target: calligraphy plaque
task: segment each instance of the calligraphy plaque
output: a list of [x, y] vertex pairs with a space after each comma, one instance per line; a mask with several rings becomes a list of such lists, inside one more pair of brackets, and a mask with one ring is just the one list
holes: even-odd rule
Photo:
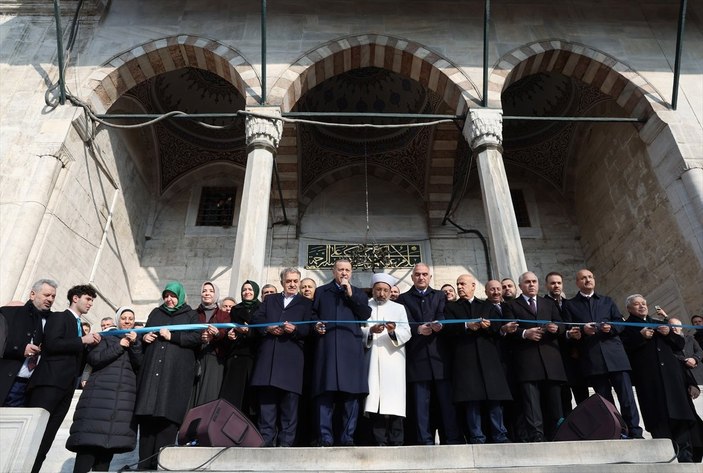
[[409, 268], [422, 261], [421, 246], [417, 244], [401, 243], [397, 244], [307, 244], [307, 262], [305, 269], [319, 270], [332, 268], [337, 259], [349, 259], [354, 269], [363, 270]]

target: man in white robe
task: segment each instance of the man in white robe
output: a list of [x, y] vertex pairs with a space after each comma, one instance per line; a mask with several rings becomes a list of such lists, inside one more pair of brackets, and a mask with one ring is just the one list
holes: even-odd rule
[[394, 278], [386, 274], [374, 274], [372, 281], [372, 298], [369, 302], [372, 312], [368, 325], [362, 327], [366, 346], [370, 351], [368, 377], [369, 392], [365, 404], [365, 412], [371, 418], [374, 438], [378, 445], [402, 445], [404, 436], [403, 426], [406, 404], [405, 350], [404, 346], [411, 336], [406, 310], [404, 306], [390, 300], [391, 288], [397, 283]]

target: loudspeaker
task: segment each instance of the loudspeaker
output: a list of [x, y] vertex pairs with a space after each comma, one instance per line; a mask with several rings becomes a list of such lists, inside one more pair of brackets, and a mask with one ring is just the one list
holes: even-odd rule
[[610, 402], [598, 394], [594, 394], [579, 404], [574, 409], [559, 427], [554, 437], [554, 441], [597, 440], [620, 439], [627, 436], [628, 429], [616, 407]]
[[264, 443], [262, 436], [250, 420], [234, 406], [222, 398], [193, 408], [188, 411], [178, 433], [178, 445], [225, 447], [261, 447]]

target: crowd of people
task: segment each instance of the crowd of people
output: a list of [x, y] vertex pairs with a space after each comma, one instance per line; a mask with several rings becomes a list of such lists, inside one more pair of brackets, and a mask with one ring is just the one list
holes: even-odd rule
[[[625, 425], [622, 438], [643, 438], [640, 415], [653, 438], [670, 438], [675, 445], [679, 461], [700, 461], [703, 453], [703, 425], [693, 405], [703, 383], [703, 328], [688, 334], [658, 306], [651, 315], [645, 298], [636, 293], [626, 299], [627, 317], [623, 318], [612, 298], [595, 291], [595, 276], [585, 268], [574, 276], [578, 293], [568, 300], [563, 294], [563, 276], [555, 271], [545, 276], [546, 294], [539, 296], [539, 279], [533, 271], [522, 274], [517, 284], [510, 278], [485, 282], [485, 300], [476, 296], [477, 280], [472, 274], [461, 274], [455, 283], [432, 289], [430, 267], [420, 262], [411, 270], [412, 288], [401, 293], [393, 276], [382, 273], [373, 274], [370, 293], [351, 284], [352, 264], [343, 258], [334, 263], [331, 282], [318, 287], [295, 268], [285, 268], [280, 275], [281, 293], [272, 285], [245, 280], [237, 302], [234, 297], [222, 297], [213, 281], [203, 282], [198, 306], [190, 307], [182, 284], [172, 281], [164, 287], [161, 304], [149, 313], [144, 328], [137, 328], [135, 310], [121, 306], [113, 318], [104, 318], [97, 333], [83, 322], [97, 295], [90, 285], [73, 286], [67, 293], [69, 308], [63, 312], [51, 312], [59, 284], [44, 278], [33, 284], [27, 303], [0, 308], [0, 398], [5, 406], [43, 407], [51, 414], [32, 472], [39, 471], [78, 386], [83, 387], [65, 448], [77, 453], [73, 472], [108, 471], [114, 454], [135, 450], [138, 439], [139, 470], [156, 470], [159, 449], [175, 443], [179, 428], [189, 408], [222, 398], [229, 402], [256, 423], [267, 447], [314, 446], [471, 444], [552, 441], [561, 422], [593, 391], [612, 402], [614, 390]], [[691, 323], [703, 327], [703, 316], [693, 316]]]

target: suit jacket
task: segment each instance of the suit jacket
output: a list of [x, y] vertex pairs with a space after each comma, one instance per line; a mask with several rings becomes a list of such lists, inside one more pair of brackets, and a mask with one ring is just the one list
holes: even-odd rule
[[[537, 342], [523, 338], [525, 330], [541, 326], [537, 323], [520, 322], [518, 330], [510, 336], [514, 343], [513, 348], [513, 362], [516, 368], [515, 373], [519, 382], [529, 382], [546, 380], [561, 382], [567, 381], [558, 341], [559, 336], [564, 333], [564, 325], [558, 325], [559, 329], [556, 333], [551, 333], [545, 330], [541, 339]], [[562, 322], [558, 307], [553, 301], [542, 297], [536, 297], [536, 314], [532, 313], [526, 300], [522, 295], [506, 304], [505, 318], [510, 318], [526, 320], [547, 320], [557, 322]]]
[[[301, 324], [296, 326], [296, 330], [291, 333], [278, 336], [268, 333], [265, 328], [257, 329], [261, 336], [251, 380], [251, 386], [270, 386], [298, 394], [302, 394], [304, 361], [303, 342], [310, 329], [310, 325]], [[289, 303], [287, 307], [284, 307], [284, 297], [282, 293], [267, 296], [252, 317], [252, 324], [259, 324], [269, 323], [273, 325], [285, 322], [299, 322], [312, 320], [312, 301], [300, 295], [296, 295]]]
[[[339, 391], [355, 394], [368, 394], [368, 376], [365, 362], [363, 334], [359, 323], [343, 324], [327, 323], [325, 334], [318, 337], [313, 367], [313, 376], [312, 391], [314, 396], [330, 391]], [[316, 289], [313, 304], [313, 317], [322, 321], [350, 320], [367, 321], [371, 314], [371, 309], [368, 305], [368, 297], [363, 290], [352, 286], [352, 297], [348, 296], [337, 288], [335, 280]]]
[[441, 332], [435, 332], [426, 336], [417, 334], [418, 325], [437, 320], [444, 320], [446, 297], [443, 292], [428, 287], [423, 296], [414, 287], [400, 295], [396, 302], [405, 306], [408, 314], [408, 318], [412, 331], [412, 337], [406, 344], [406, 370], [408, 382], [424, 382], [436, 379], [451, 379], [451, 352], [449, 344]]
[[38, 346], [42, 344], [43, 332], [41, 320], [41, 312], [36, 309], [30, 300], [24, 306], [12, 307], [1, 307], [0, 311], [5, 317], [7, 324], [7, 335], [5, 349], [0, 360], [0, 405], [2, 404], [25, 360], [24, 352], [26, 345], [32, 341]]
[[[620, 371], [629, 371], [631, 367], [626, 353], [619, 335], [625, 328], [621, 325], [613, 325], [609, 333], [604, 333], [599, 330], [592, 336], [583, 335], [581, 339], [576, 343], [579, 349], [582, 372], [584, 376], [600, 375]], [[591, 298], [593, 307], [589, 307], [589, 299], [578, 293], [573, 297], [564, 302], [564, 315], [568, 322], [587, 323], [622, 322], [623, 319], [615, 304], [610, 297], [594, 293]]]
[[28, 389], [40, 386], [52, 386], [72, 391], [76, 385], [76, 379], [80, 376], [85, 348], [81, 338], [78, 334], [77, 319], [69, 309], [63, 312], [53, 312], [47, 319], [44, 329], [44, 342], [42, 348], [42, 356], [28, 384]]

